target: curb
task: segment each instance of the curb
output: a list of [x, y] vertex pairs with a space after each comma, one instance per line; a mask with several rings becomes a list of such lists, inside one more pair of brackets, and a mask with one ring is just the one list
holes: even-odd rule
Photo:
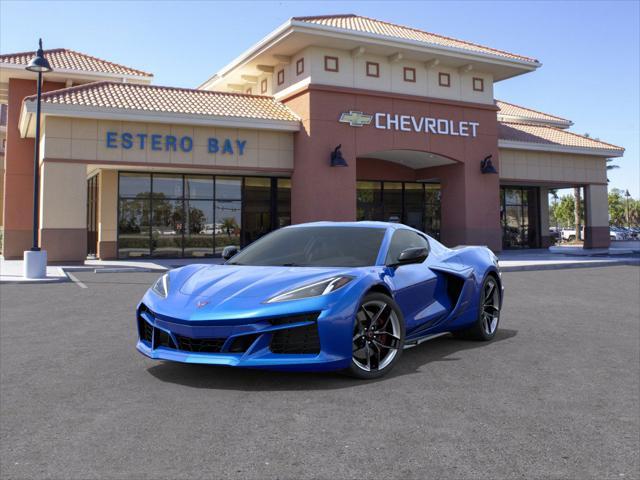
[[627, 260], [601, 261], [592, 261], [576, 263], [549, 264], [506, 266], [500, 266], [500, 271], [503, 272], [534, 271], [571, 269], [584, 268], [595, 268], [621, 266], [640, 266], [640, 260], [632, 259]]
[[93, 268], [94, 273], [126, 273], [149, 272], [164, 272], [168, 270], [164, 268], [155, 268], [133, 267], [107, 267], [103, 268]]

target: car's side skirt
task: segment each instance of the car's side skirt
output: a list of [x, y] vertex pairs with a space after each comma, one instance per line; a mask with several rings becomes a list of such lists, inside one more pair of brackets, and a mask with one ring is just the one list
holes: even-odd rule
[[433, 339], [446, 335], [450, 334], [452, 332], [442, 332], [434, 334], [425, 336], [425, 337], [407, 341], [404, 346], [403, 349], [407, 349], [412, 348], [419, 345], [420, 344]]

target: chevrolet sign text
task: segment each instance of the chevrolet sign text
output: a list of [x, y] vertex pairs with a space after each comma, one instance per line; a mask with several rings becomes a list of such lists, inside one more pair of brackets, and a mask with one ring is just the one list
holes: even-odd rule
[[458, 121], [426, 117], [417, 117], [409, 115], [403, 115], [384, 113], [375, 113], [375, 127], [379, 129], [393, 130], [409, 132], [420, 132], [443, 135], [470, 137], [477, 137], [478, 122]]
[[353, 127], [361, 127], [370, 125], [373, 120], [373, 125], [378, 129], [391, 130], [432, 134], [468, 137], [476, 137], [478, 132], [479, 122], [465, 121], [457, 121], [446, 119], [423, 117], [417, 117], [410, 115], [404, 115], [385, 113], [376, 113], [373, 115], [357, 111], [351, 111], [342, 113], [339, 119], [339, 122], [348, 124]]

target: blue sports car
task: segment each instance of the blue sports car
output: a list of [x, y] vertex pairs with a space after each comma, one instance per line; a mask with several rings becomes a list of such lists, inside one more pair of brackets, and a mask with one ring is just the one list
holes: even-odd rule
[[221, 265], [190, 265], [167, 272], [147, 291], [136, 311], [139, 338], [136, 349], [150, 358], [192, 363], [289, 370], [343, 370], [358, 378], [375, 378], [386, 374], [399, 359], [403, 350], [445, 333], [486, 341], [495, 336], [499, 321], [503, 290], [497, 258], [487, 247], [448, 248], [421, 232], [403, 225], [377, 222], [320, 222], [296, 225], [273, 231], [241, 251], [229, 246], [222, 256], [228, 261]]

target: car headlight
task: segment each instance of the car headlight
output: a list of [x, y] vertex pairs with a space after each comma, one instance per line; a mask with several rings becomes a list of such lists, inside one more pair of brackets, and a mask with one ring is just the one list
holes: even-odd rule
[[335, 277], [331, 277], [324, 280], [293, 289], [280, 294], [269, 299], [266, 303], [280, 302], [319, 296], [325, 295], [333, 292], [341, 288], [350, 282], [355, 277], [347, 276], [337, 276]]
[[152, 289], [155, 293], [164, 298], [168, 297], [169, 287], [169, 274], [167, 273], [162, 276], [153, 284]]

